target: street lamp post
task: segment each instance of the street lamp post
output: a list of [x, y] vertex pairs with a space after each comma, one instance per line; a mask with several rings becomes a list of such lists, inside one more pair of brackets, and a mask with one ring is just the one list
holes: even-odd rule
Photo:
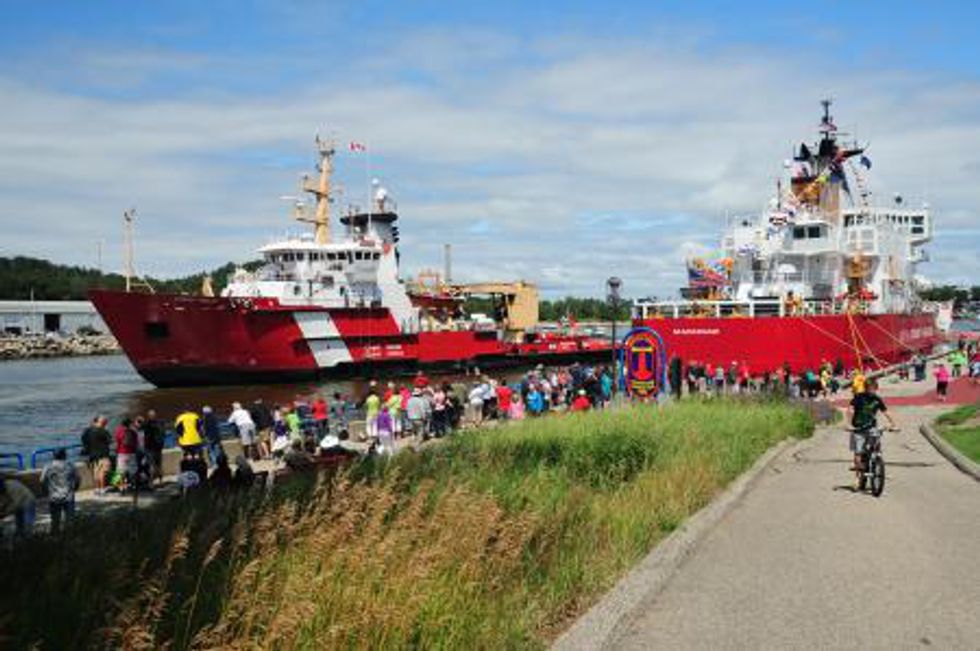
[[620, 291], [622, 284], [622, 280], [615, 276], [607, 279], [607, 301], [611, 308], [611, 344], [612, 366], [613, 379], [612, 390], [612, 396], [615, 397], [618, 387], [619, 378], [618, 363], [616, 327], [616, 323], [618, 312], [618, 306], [621, 298]]

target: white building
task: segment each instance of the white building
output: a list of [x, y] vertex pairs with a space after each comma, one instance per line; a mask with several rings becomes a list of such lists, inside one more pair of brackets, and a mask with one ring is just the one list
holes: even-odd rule
[[101, 333], [107, 333], [108, 329], [90, 301], [46, 301], [8, 300], [0, 302], [0, 332], [7, 334], [38, 334], [50, 332], [55, 333], [72, 334], [83, 328], [96, 330]]

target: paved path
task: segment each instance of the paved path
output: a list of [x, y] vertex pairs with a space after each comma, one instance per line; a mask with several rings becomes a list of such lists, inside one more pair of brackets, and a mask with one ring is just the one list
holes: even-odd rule
[[769, 469], [745, 499], [710, 533], [661, 594], [652, 598], [620, 631], [613, 647], [625, 649], [909, 649], [913, 648], [980, 649], [980, 484], [957, 471], [918, 433], [918, 425], [945, 410], [935, 406], [907, 406], [891, 410], [903, 431], [886, 434], [884, 449], [889, 476], [881, 499], [853, 492], [845, 435], [838, 429], [822, 429], [795, 454], [785, 455]]

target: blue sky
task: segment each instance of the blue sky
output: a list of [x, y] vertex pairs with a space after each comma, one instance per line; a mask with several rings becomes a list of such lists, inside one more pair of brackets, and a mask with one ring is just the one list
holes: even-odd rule
[[[101, 240], [106, 268], [119, 268], [119, 214], [131, 204], [140, 210], [138, 253], [141, 269], [159, 275], [181, 274], [249, 257], [255, 247], [291, 228], [280, 195], [294, 193], [297, 175], [311, 165], [315, 131], [369, 143], [373, 169], [400, 203], [406, 272], [437, 265], [443, 241], [454, 243], [461, 277], [524, 277], [540, 282], [548, 294], [597, 294], [612, 272], [625, 278], [629, 294], [668, 294], [681, 280], [683, 255], [715, 248], [724, 215], [758, 211], [792, 143], [812, 136], [821, 97], [833, 96], [839, 124], [870, 140], [878, 197], [896, 192], [931, 203], [937, 219], [937, 238], [924, 274], [937, 281], [980, 282], [977, 172], [980, 167], [980, 45], [974, 34], [980, 8], [966, 3], [594, 3], [469, 2], [343, 3], [238, 1], [149, 3], [65, 2], [7, 4], [0, 34], [0, 256], [23, 253], [91, 266]], [[364, 193], [363, 159], [338, 159], [346, 199], [357, 202]]]

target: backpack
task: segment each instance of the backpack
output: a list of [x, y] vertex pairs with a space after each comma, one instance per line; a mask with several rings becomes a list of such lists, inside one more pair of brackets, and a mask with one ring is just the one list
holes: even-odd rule
[[124, 436], [124, 440], [125, 446], [129, 449], [134, 451], [138, 449], [139, 446], [138, 437], [135, 431], [131, 428], [127, 428]]

